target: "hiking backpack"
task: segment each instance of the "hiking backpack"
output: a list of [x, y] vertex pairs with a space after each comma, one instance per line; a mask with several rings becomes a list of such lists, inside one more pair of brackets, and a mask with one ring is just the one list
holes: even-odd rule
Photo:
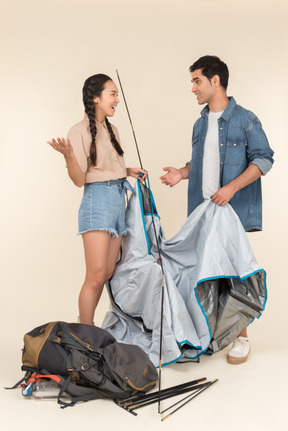
[[[26, 372], [24, 379], [26, 384], [26, 393], [29, 393], [27, 388], [38, 379], [48, 378], [54, 381], [59, 389], [58, 403], [63, 407], [71, 406], [80, 401], [86, 401], [99, 398], [107, 398], [124, 399], [137, 392], [145, 392], [155, 387], [158, 380], [157, 370], [144, 351], [139, 346], [120, 343], [107, 331], [101, 328], [90, 325], [57, 321], [48, 323], [38, 327], [24, 335], [24, 346], [22, 358], [22, 370]], [[70, 396], [70, 402], [64, 400], [63, 393]]]

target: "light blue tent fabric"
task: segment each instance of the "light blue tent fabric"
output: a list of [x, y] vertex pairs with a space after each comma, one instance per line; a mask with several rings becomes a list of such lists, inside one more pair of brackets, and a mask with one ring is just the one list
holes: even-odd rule
[[[234, 340], [240, 331], [248, 325], [255, 317], [259, 317], [264, 309], [267, 295], [265, 271], [257, 264], [245, 232], [237, 215], [229, 204], [224, 207], [217, 206], [211, 201], [206, 201], [195, 210], [187, 219], [179, 232], [168, 240], [163, 236], [159, 217], [157, 213], [151, 191], [137, 181], [126, 210], [126, 221], [129, 234], [124, 238], [122, 254], [108, 288], [110, 295], [110, 311], [106, 314], [102, 326], [107, 330], [120, 342], [136, 344], [146, 351], [153, 363], [157, 366], [159, 361], [161, 310], [162, 274], [153, 222], [156, 230], [164, 272], [162, 366], [186, 358], [196, 358], [207, 351], [212, 353], [224, 348]], [[153, 218], [149, 204], [148, 193], [150, 193], [153, 211]]]

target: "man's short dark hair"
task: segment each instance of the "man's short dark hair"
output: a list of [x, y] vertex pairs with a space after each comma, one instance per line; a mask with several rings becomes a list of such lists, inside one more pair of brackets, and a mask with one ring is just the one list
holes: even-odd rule
[[211, 80], [214, 75], [218, 75], [220, 79], [221, 86], [226, 90], [228, 86], [229, 72], [227, 65], [222, 61], [221, 61], [219, 57], [215, 56], [206, 55], [201, 57], [195, 62], [191, 65], [189, 69], [191, 73], [197, 69], [201, 69], [204, 76]]

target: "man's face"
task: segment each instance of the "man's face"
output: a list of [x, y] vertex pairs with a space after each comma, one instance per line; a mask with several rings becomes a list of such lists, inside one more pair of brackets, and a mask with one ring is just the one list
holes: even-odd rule
[[215, 94], [215, 88], [213, 84], [213, 78], [211, 81], [206, 77], [202, 74], [202, 69], [197, 69], [191, 73], [192, 80], [190, 81], [193, 83], [192, 90], [190, 91], [196, 95], [197, 99], [199, 105], [201, 105], [211, 102]]

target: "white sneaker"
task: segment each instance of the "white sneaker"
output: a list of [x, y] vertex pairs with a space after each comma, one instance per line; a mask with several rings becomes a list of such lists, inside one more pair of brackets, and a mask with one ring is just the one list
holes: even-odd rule
[[228, 355], [227, 356], [227, 362], [231, 364], [240, 364], [246, 362], [250, 353], [251, 349], [248, 337], [244, 337], [240, 336], [234, 341], [231, 349]]

